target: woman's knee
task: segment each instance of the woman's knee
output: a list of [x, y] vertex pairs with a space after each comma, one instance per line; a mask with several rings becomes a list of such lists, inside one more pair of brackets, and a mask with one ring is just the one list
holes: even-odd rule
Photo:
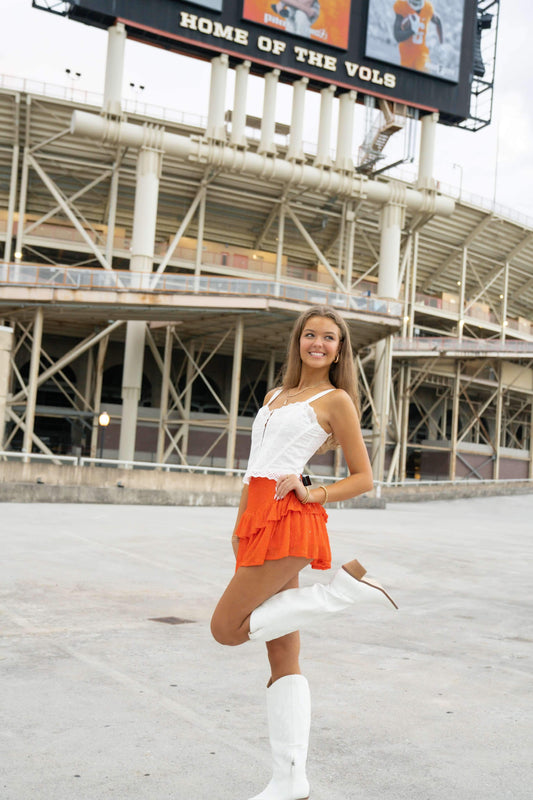
[[211, 620], [211, 632], [214, 639], [220, 644], [227, 646], [235, 646], [243, 643], [248, 640], [247, 632], [238, 627], [233, 626], [215, 612]]

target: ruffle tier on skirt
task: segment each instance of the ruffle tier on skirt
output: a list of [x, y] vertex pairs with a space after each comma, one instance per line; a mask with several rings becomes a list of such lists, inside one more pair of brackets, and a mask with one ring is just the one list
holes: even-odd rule
[[249, 484], [247, 506], [241, 518], [235, 534], [240, 538], [236, 567], [261, 565], [267, 560], [275, 560], [290, 556], [301, 557], [311, 559], [311, 568], [327, 570], [331, 567], [331, 552], [326, 525], [327, 513], [321, 504], [317, 503], [302, 504], [292, 491], [282, 500], [274, 500], [276, 481], [268, 478], [252, 477]]

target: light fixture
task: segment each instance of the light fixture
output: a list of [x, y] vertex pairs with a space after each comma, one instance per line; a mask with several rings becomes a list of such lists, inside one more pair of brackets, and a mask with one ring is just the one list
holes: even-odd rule
[[14, 258], [18, 260], [21, 260], [23, 255], [21, 251], [16, 251], [14, 254]]
[[109, 425], [110, 421], [110, 417], [107, 411], [104, 411], [99, 415], [98, 420], [98, 424], [102, 427], [106, 427]]

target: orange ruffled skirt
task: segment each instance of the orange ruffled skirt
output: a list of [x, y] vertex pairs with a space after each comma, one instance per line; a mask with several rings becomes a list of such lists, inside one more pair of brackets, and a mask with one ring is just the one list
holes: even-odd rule
[[267, 560], [275, 560], [290, 556], [302, 557], [311, 559], [311, 568], [326, 570], [331, 567], [331, 552], [326, 525], [327, 513], [321, 504], [317, 503], [302, 504], [292, 491], [282, 500], [274, 500], [276, 481], [268, 478], [252, 477], [249, 484], [247, 505], [235, 533], [240, 538], [236, 567], [261, 565]]

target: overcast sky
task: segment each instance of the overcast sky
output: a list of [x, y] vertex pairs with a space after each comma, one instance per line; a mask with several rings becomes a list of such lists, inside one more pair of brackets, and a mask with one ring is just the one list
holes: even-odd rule
[[[438, 125], [435, 178], [458, 189], [462, 179], [462, 190], [476, 194], [533, 218], [533, 80], [531, 70], [531, 33], [526, 21], [531, 18], [531, 0], [502, 0], [501, 5], [493, 120], [490, 128], [474, 133]], [[103, 90], [107, 36], [106, 32], [34, 9], [30, 0], [0, 0], [3, 34], [0, 41], [0, 75], [16, 76], [63, 85], [71, 85], [66, 69], [82, 74], [74, 83], [76, 89], [98, 92]], [[124, 80], [126, 97], [204, 115], [207, 111], [209, 76], [209, 65], [199, 60], [186, 58], [134, 42], [127, 42]], [[312, 96], [306, 107], [306, 139], [316, 141], [318, 96], [309, 92]], [[276, 110], [278, 121], [290, 122], [290, 88], [281, 86]], [[262, 90], [258, 79], [257, 89], [249, 92], [248, 113], [261, 116]], [[227, 108], [231, 106], [231, 82], [228, 86]], [[146, 86], [143, 91], [130, 88], [129, 83]]]

